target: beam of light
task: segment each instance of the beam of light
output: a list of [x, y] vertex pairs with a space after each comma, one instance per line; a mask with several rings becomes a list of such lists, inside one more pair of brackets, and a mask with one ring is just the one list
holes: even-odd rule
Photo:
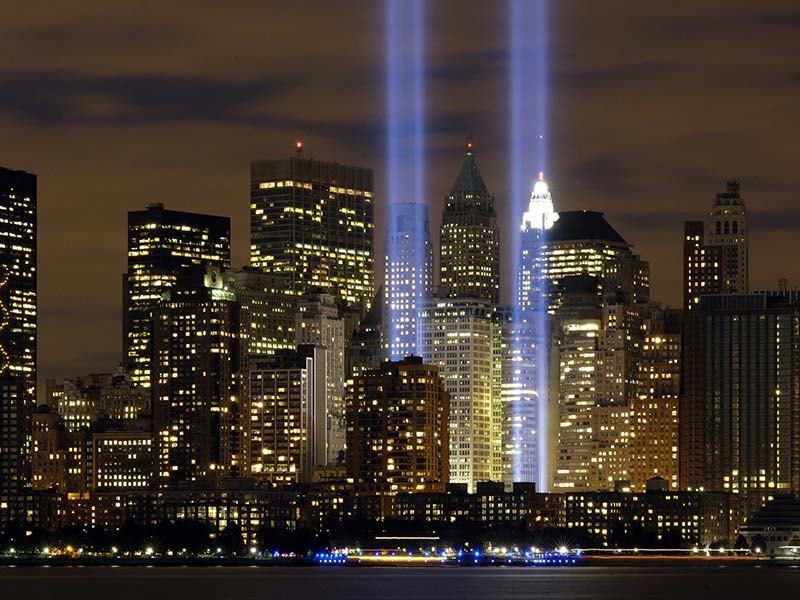
[[[512, 475], [515, 481], [535, 481], [539, 490], [547, 490], [549, 484], [548, 461], [548, 425], [549, 323], [540, 288], [538, 268], [543, 236], [553, 218], [542, 218], [540, 208], [534, 208], [534, 200], [546, 202], [549, 193], [542, 177], [537, 191], [534, 187], [538, 174], [547, 172], [548, 79], [547, 75], [548, 17], [548, 0], [508, 0], [510, 64], [509, 97], [510, 190], [514, 237], [511, 241], [516, 281], [516, 305], [512, 319], [511, 346], [512, 375], [507, 383], [509, 390], [509, 429]], [[538, 223], [527, 223], [528, 215], [537, 215]]]
[[425, 203], [425, 88], [424, 65], [425, 43], [425, 0], [386, 0], [386, 101], [388, 202], [389, 208], [384, 281], [386, 301], [387, 352], [390, 359], [396, 360], [408, 355], [421, 355], [418, 313], [432, 285], [433, 259], [427, 207]]

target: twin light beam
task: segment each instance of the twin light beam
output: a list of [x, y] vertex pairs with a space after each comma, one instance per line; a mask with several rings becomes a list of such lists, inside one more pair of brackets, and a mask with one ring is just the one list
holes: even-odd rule
[[[433, 262], [426, 202], [425, 119], [425, 0], [385, 0], [387, 166], [389, 209], [384, 286], [387, 310], [388, 354], [392, 361], [411, 355], [422, 355], [418, 314], [433, 285]], [[508, 0], [510, 70], [509, 75], [509, 135], [510, 201], [505, 211], [516, 221], [511, 242], [515, 278], [518, 278], [523, 233], [518, 224], [528, 208], [527, 202], [537, 174], [547, 170], [547, 0]], [[505, 396], [510, 405], [510, 449], [512, 475], [515, 481], [536, 481], [540, 489], [546, 489], [548, 479], [547, 398], [548, 348], [545, 342], [546, 316], [539, 301], [533, 312], [512, 311], [512, 373]], [[515, 293], [518, 306], [520, 282], [516, 281]]]

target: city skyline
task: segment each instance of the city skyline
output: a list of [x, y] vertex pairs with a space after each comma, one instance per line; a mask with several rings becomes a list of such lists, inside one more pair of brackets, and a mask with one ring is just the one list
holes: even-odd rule
[[[200, 44], [188, 49], [190, 26], [166, 11], [148, 15], [149, 25], [133, 11], [124, 15], [88, 4], [78, 12], [37, 14], [32, 6], [17, 10], [18, 19], [2, 23], [4, 56], [25, 58], [0, 70], [4, 85], [19, 92], [4, 99], [0, 130], [9, 143], [1, 164], [39, 174], [40, 234], [40, 379], [113, 368], [119, 359], [121, 306], [118, 273], [124, 270], [125, 214], [161, 200], [170, 209], [231, 216], [234, 266], [245, 265], [247, 252], [247, 168], [250, 160], [291, 155], [295, 139], [302, 138], [311, 157], [374, 168], [376, 175], [376, 248], [382, 248], [387, 203], [383, 159], [381, 6], [366, 2], [360, 9], [332, 16], [332, 28], [288, 6], [271, 13], [269, 22], [234, 12], [219, 15]], [[779, 277], [799, 281], [798, 265], [775, 257], [790, 254], [795, 176], [785, 141], [796, 137], [790, 111], [795, 67], [775, 55], [791, 56], [798, 43], [791, 31], [800, 16], [788, 2], [710, 2], [663, 11], [619, 2], [604, 3], [603, 9], [567, 2], [551, 7], [552, 84], [559, 101], [552, 104], [550, 165], [547, 175], [559, 211], [584, 208], [602, 211], [653, 266], [653, 297], [679, 307], [681, 269], [668, 258], [680, 246], [682, 221], [700, 216], [727, 179], [740, 179], [750, 218], [752, 257], [751, 289], [774, 288]], [[507, 194], [505, 161], [507, 137], [504, 54], [507, 38], [505, 11], [480, 3], [462, 11], [445, 1], [429, 4], [430, 29], [437, 31], [437, 44], [429, 44], [428, 59], [428, 202], [435, 248], [438, 244], [440, 204], [460, 161], [464, 137], [473, 133], [483, 176], [496, 198], [503, 232], [518, 222]], [[325, 41], [301, 45], [286, 38], [280, 23], [302, 22]], [[328, 98], [353, 100], [311, 107], [299, 97], [317, 97], [324, 92]], [[260, 33], [228, 47], [232, 32], [258, 27]], [[275, 48], [295, 48], [296, 56], [278, 65], [271, 57]], [[336, 68], [328, 70], [326, 47], [334, 45], [341, 54]], [[48, 49], [55, 39], [70, 51], [54, 56]], [[73, 352], [71, 339], [86, 339], [85, 352]], [[504, 279], [508, 282], [511, 259], [503, 250]], [[350, 44], [343, 43], [348, 28], [361, 32]], [[742, 52], [724, 52], [732, 35]], [[119, 39], [134, 41], [130, 52], [119, 51]], [[158, 43], [144, 48], [135, 41], [156, 38]], [[362, 92], [356, 97], [347, 81], [357, 81]], [[69, 229], [61, 225], [74, 215], [82, 215]], [[70, 143], [52, 144], [60, 135]]]
[[[800, 559], [800, 264], [795, 237], [800, 221], [792, 149], [795, 105], [787, 100], [800, 72], [782, 58], [795, 42], [800, 13], [772, 0], [755, 9], [743, 0], [631, 8], [620, 0], [581, 6], [576, 1], [355, 0], [339, 7], [313, 0], [301, 9], [268, 3], [271, 12], [234, 3], [219, 12], [202, 0], [194, 12], [108, 8], [90, 2], [66, 13], [14, 14], [8, 37], [19, 50], [34, 36], [61, 49], [42, 67], [33, 55], [0, 77], [14, 91], [0, 99], [0, 134], [9, 133], [11, 155], [0, 158], [0, 564], [111, 561], [245, 561], [250, 564], [416, 563], [524, 566], [646, 559]], [[200, 38], [182, 46], [179, 32], [192, 20]]]

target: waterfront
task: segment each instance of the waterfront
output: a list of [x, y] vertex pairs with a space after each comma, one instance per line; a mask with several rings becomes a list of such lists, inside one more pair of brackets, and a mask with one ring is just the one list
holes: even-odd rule
[[167, 567], [0, 567], [0, 596], [5, 600], [41, 600], [61, 597], [91, 600], [112, 596], [114, 600], [147, 598], [151, 600], [182, 598], [189, 600], [224, 599], [251, 600], [294, 599], [301, 600], [364, 599], [397, 600], [418, 599], [459, 600], [483, 598], [502, 600], [533, 598], [540, 600], [573, 599], [595, 600], [630, 599], [716, 599], [745, 598], [751, 595], [783, 595], [800, 584], [800, 568], [796, 565], [751, 562], [740, 564], [698, 562], [684, 565], [664, 564], [644, 564], [640, 566], [591, 566], [572, 568], [472, 568], [450, 567], [410, 568], [346, 568]]

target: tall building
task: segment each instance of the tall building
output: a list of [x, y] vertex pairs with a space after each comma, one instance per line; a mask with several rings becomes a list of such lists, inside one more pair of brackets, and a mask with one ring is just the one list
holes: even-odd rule
[[386, 244], [384, 287], [386, 296], [385, 309], [387, 314], [384, 320], [388, 328], [387, 335], [388, 355], [391, 360], [399, 360], [406, 356], [419, 355], [421, 351], [420, 332], [418, 328], [419, 314], [426, 299], [430, 297], [433, 286], [433, 254], [427, 205], [409, 202], [389, 205], [388, 236]]
[[420, 357], [407, 357], [403, 361], [385, 362], [379, 369], [357, 376], [348, 394], [348, 447], [347, 462], [348, 474], [361, 490], [389, 494], [408, 492], [443, 492], [448, 479], [448, 396], [436, 366], [423, 364]]
[[631, 486], [634, 491], [644, 491], [648, 480], [657, 477], [663, 478], [670, 490], [679, 490], [679, 407], [682, 340], [682, 316], [679, 311], [651, 306], [648, 314], [641, 364], [640, 390], [631, 407]]
[[449, 408], [450, 482], [466, 484], [471, 492], [479, 482], [488, 481], [497, 473], [497, 465], [492, 462], [497, 458], [494, 451], [500, 426], [496, 421], [498, 414], [494, 403], [501, 400], [495, 397], [496, 385], [496, 371], [494, 361], [496, 326], [493, 314], [494, 307], [486, 300], [463, 298], [429, 300], [421, 313], [422, 353], [425, 363], [437, 366], [450, 398]]
[[362, 315], [368, 310], [374, 294], [374, 221], [373, 172], [369, 169], [307, 159], [300, 153], [294, 158], [251, 162], [251, 266], [288, 279], [286, 293], [295, 298], [319, 287], [335, 296], [347, 307], [357, 309]]
[[740, 185], [738, 181], [728, 181], [726, 192], [718, 193], [707, 221], [707, 242], [709, 246], [715, 246], [724, 248], [722, 269], [724, 293], [737, 294], [746, 294], [749, 290], [749, 256], [748, 223], [745, 204], [740, 195]]
[[500, 476], [492, 479], [503, 481], [508, 487], [515, 482], [534, 482], [538, 491], [548, 490], [552, 479], [558, 435], [557, 424], [552, 421], [558, 412], [558, 374], [557, 370], [558, 348], [553, 348], [552, 324], [548, 315], [535, 312], [501, 308], [496, 313], [499, 324], [499, 334], [494, 342], [500, 346], [500, 391], [494, 393], [493, 405], [499, 414], [502, 461]]
[[726, 192], [718, 193], [706, 221], [687, 221], [684, 227], [684, 310], [695, 310], [699, 307], [700, 296], [719, 294], [745, 294], [749, 292], [749, 248], [748, 223], [745, 204], [740, 195], [739, 181], [728, 181]]
[[442, 292], [449, 297], [469, 297], [483, 299], [495, 304], [499, 304], [500, 286], [500, 236], [494, 198], [489, 192], [480, 174], [475, 160], [472, 141], [468, 141], [464, 162], [450, 192], [446, 197], [443, 211], [440, 238], [440, 284]]
[[327, 351], [325, 355], [325, 367], [327, 391], [326, 428], [327, 458], [319, 464], [335, 464], [342, 463], [346, 440], [345, 405], [345, 321], [340, 316], [333, 296], [326, 293], [309, 293], [300, 298], [295, 323], [296, 345], [314, 345], [324, 347]]
[[554, 488], [562, 490], [582, 490], [615, 489], [615, 482], [630, 480], [631, 450], [631, 406], [640, 389], [641, 359], [643, 348], [643, 326], [639, 309], [634, 305], [601, 300], [598, 278], [584, 275], [567, 278], [560, 290], [560, 304], [556, 317], [558, 328], [559, 378], [558, 402], [559, 428]]
[[295, 320], [294, 315], [295, 303], [292, 297], [286, 294], [288, 281], [287, 277], [264, 272], [251, 267], [240, 269], [230, 269], [222, 273], [226, 287], [232, 291], [244, 310], [249, 313], [251, 329], [249, 337], [249, 353], [253, 355], [270, 355], [282, 350], [295, 349]]
[[703, 296], [693, 319], [687, 321], [685, 356], [690, 357], [689, 366], [684, 368], [684, 391], [680, 410], [681, 486], [715, 491], [728, 491], [742, 496], [751, 510], [763, 505], [770, 496], [800, 493], [800, 422], [797, 415], [800, 401], [800, 294], [796, 292], [764, 292], [755, 294]]
[[37, 178], [34, 174], [0, 167], [0, 376], [22, 378], [25, 383], [25, 395], [24, 408], [28, 422], [36, 401], [37, 319]]
[[303, 345], [296, 350], [283, 350], [270, 357], [252, 359], [250, 373], [250, 469], [253, 477], [273, 485], [309, 483], [313, 480], [314, 467], [328, 465], [327, 384], [326, 378], [327, 362], [327, 349], [321, 346]]
[[186, 486], [216, 486], [226, 478], [242, 476], [248, 472], [249, 442], [249, 397], [246, 376], [248, 368], [248, 333], [250, 329], [247, 316], [230, 291], [224, 289], [220, 272], [210, 266], [201, 282], [190, 276], [172, 288], [167, 297], [153, 312], [153, 403], [158, 473], [157, 480], [161, 487]]
[[230, 218], [168, 210], [160, 203], [153, 203], [146, 210], [128, 212], [128, 270], [123, 281], [124, 294], [123, 353], [126, 368], [137, 385], [150, 387], [152, 383], [151, 313], [184, 272], [195, 270], [202, 273], [206, 266], [230, 268]]
[[549, 311], [556, 312], [563, 301], [565, 286], [570, 278], [583, 275], [596, 278], [596, 293], [601, 304], [612, 301], [635, 305], [649, 302], [649, 264], [633, 253], [632, 246], [604, 219], [602, 212], [584, 211], [559, 212], [559, 217], [546, 234], [541, 256], [542, 266], [540, 270], [543, 290]]
[[26, 471], [28, 467], [25, 453], [20, 450], [25, 447], [25, 437], [26, 427], [24, 407], [25, 403], [25, 385], [22, 379], [15, 377], [0, 379], [0, 516], [5, 516], [12, 497], [18, 495], [26, 485], [30, 476]]
[[534, 185], [527, 210], [523, 215], [521, 229], [520, 254], [518, 263], [517, 284], [516, 294], [518, 307], [523, 313], [541, 309], [542, 296], [545, 291], [541, 269], [542, 269], [543, 246], [547, 233], [559, 218], [559, 214], [555, 211], [552, 197], [547, 184], [544, 179], [544, 174], [540, 173], [538, 181]]

